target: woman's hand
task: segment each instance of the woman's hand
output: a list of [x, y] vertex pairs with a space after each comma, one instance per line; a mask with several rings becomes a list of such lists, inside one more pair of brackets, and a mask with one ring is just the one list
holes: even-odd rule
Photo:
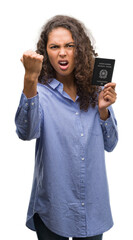
[[21, 59], [22, 62], [24, 66], [26, 73], [33, 74], [33, 73], [37, 75], [37, 76], [39, 75], [42, 68], [43, 56], [39, 54], [35, 53], [37, 52], [32, 51], [28, 50], [30, 51], [26, 51], [23, 55]]
[[22, 64], [23, 63], [25, 70], [24, 85], [24, 89], [23, 91], [27, 98], [30, 98], [36, 95], [37, 93], [37, 88], [38, 78], [40, 74], [42, 67], [43, 60], [43, 56], [33, 51], [26, 51], [23, 55], [21, 59]]
[[106, 120], [108, 118], [109, 114], [107, 108], [108, 107], [114, 103], [115, 103], [117, 95], [115, 91], [116, 84], [114, 83], [109, 83], [105, 85], [103, 90], [100, 92], [98, 100], [98, 106], [100, 117], [102, 120]]

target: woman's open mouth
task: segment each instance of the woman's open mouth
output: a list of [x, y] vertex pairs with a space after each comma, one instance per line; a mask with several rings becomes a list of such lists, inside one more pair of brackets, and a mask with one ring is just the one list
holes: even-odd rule
[[60, 67], [61, 70], [66, 70], [68, 68], [69, 62], [66, 60], [61, 60], [59, 61], [58, 62], [58, 63]]

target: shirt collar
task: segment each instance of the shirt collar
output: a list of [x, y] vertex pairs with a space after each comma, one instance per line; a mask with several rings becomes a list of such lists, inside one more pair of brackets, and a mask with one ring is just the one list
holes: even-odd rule
[[59, 85], [63, 84], [54, 78], [49, 80], [51, 81], [47, 84], [51, 86], [49, 87], [53, 87], [51, 88], [56, 89]]
[[[64, 92], [63, 89], [63, 84], [56, 79], [55, 78], [51, 78], [48, 84], [52, 89], [56, 89], [57, 87], [57, 89], [61, 94], [67, 98], [70, 98], [71, 100], [70, 96], [66, 95], [68, 94]], [[77, 95], [76, 98], [76, 100], [80, 97]]]

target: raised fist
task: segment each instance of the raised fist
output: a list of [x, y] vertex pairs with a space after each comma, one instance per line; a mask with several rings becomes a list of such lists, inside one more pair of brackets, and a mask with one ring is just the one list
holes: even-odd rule
[[43, 58], [43, 56], [39, 54], [35, 53], [37, 52], [32, 51], [28, 50], [30, 51], [26, 51], [23, 55], [21, 59], [22, 64], [23, 63], [26, 73], [31, 74], [35, 74], [40, 75], [40, 72], [42, 68]]

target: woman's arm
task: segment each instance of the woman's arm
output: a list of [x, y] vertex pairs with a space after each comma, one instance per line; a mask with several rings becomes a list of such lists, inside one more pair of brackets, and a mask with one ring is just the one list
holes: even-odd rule
[[115, 103], [117, 95], [115, 91], [116, 84], [114, 83], [108, 83], [100, 93], [99, 96], [98, 103], [98, 107], [100, 118], [100, 122], [102, 129], [104, 141], [104, 144], [105, 150], [109, 152], [113, 150], [115, 147], [118, 141], [118, 137], [117, 122], [115, 118], [113, 110], [111, 106], [114, 102]]
[[24, 53], [22, 58], [21, 59], [25, 69], [24, 85], [24, 89], [22, 94], [21, 97], [19, 106], [16, 113], [15, 120], [16, 125], [17, 129], [17, 133], [20, 138], [24, 140], [30, 140], [34, 138], [38, 138], [40, 135], [40, 131], [41, 113], [41, 109], [39, 103], [39, 97], [37, 93], [37, 89], [38, 77], [42, 68], [43, 56], [40, 55], [32, 51], [28, 51]]
[[105, 120], [103, 120], [99, 118], [100, 120], [100, 122], [102, 130], [104, 142], [104, 149], [109, 152], [113, 151], [113, 150], [117, 144], [118, 140], [118, 134], [117, 123], [113, 110], [111, 106], [108, 107], [108, 111], [109, 117]]

